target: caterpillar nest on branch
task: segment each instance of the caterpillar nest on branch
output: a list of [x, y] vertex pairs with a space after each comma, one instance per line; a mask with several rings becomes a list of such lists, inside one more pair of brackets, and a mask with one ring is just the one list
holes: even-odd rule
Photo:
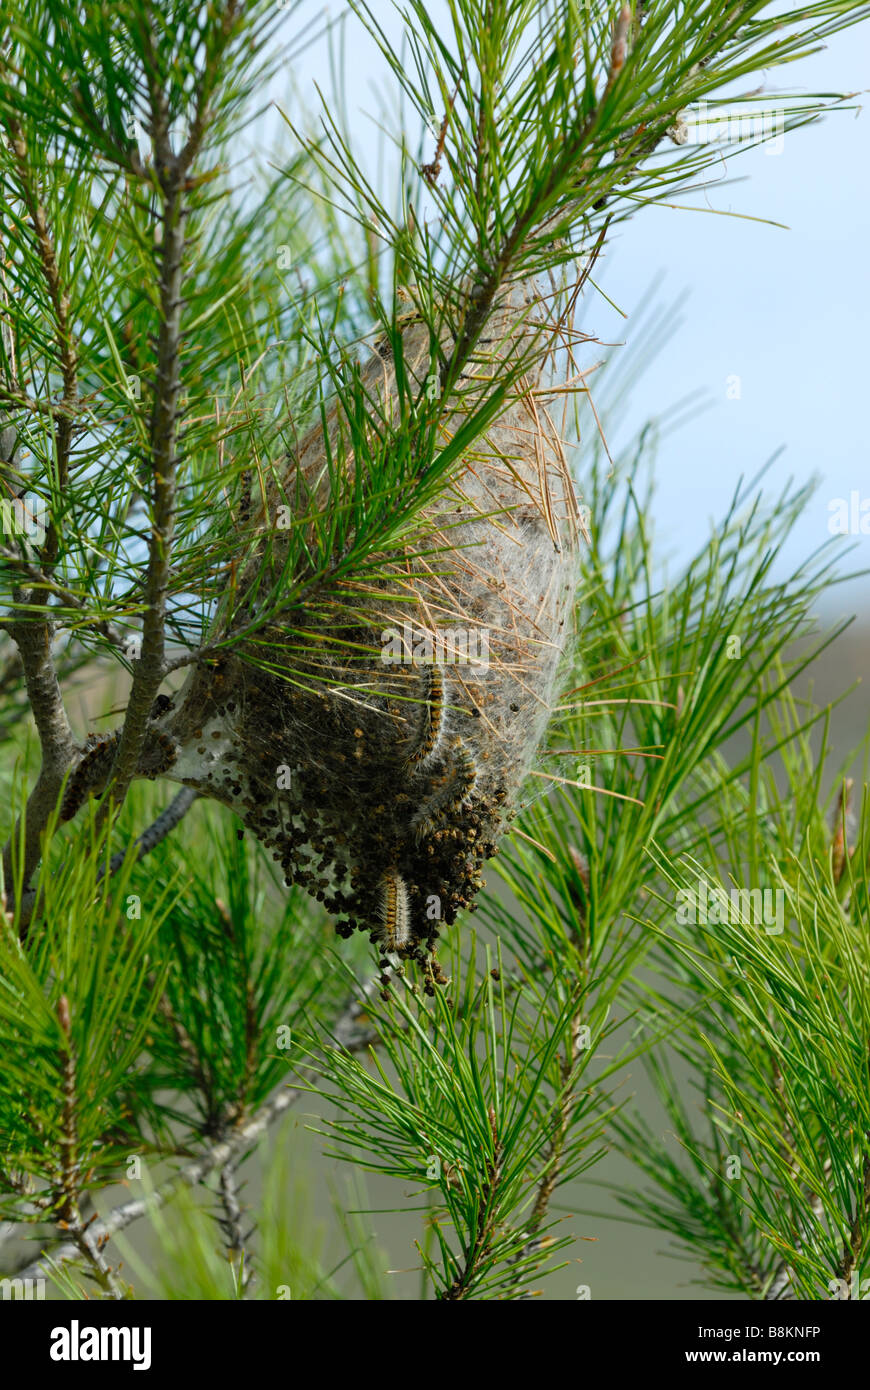
[[[401, 884], [400, 906], [389, 900], [389, 921], [400, 914], [402, 954], [422, 960], [433, 949], [441, 925], [474, 906], [484, 860], [494, 855], [545, 730], [570, 629], [578, 575], [579, 515], [560, 436], [545, 407], [555, 359], [561, 324], [551, 303], [524, 284], [505, 289], [487, 319], [480, 345], [465, 369], [468, 380], [525, 368], [509, 388], [502, 410], [465, 453], [463, 469], [420, 513], [418, 539], [353, 579], [335, 581], [327, 594], [318, 595], [227, 650], [217, 663], [195, 667], [161, 726], [175, 739], [179, 753], [167, 775], [231, 806], [282, 867], [286, 883], [304, 886], [335, 916], [340, 936], [360, 929], [383, 941], [386, 885]], [[328, 453], [321, 426], [311, 431], [252, 519], [255, 549], [236, 587], [235, 603], [219, 614], [210, 642], [248, 628], [257, 617], [259, 597], [280, 572], [288, 541], [275, 522], [279, 503], [300, 496], [311, 515], [328, 514], [337, 458], [351, 481], [355, 465], [342, 412], [335, 405], [327, 419]], [[361, 371], [361, 386], [388, 423], [398, 417], [395, 356], [376, 354]], [[405, 380], [421, 394], [432, 371], [429, 329], [416, 321], [401, 336]], [[440, 442], [449, 442], [475, 404], [466, 386], [441, 411]]]

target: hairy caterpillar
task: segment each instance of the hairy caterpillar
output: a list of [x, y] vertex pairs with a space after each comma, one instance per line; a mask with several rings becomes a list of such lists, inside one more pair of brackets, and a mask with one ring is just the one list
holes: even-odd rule
[[[63, 823], [73, 818], [88, 796], [102, 792], [108, 780], [121, 736], [119, 729], [109, 733], [88, 735], [82, 756], [69, 780], [61, 807], [60, 818]], [[169, 734], [159, 730], [150, 733], [137, 766], [137, 774], [152, 779], [165, 774], [177, 759], [178, 745]]]
[[444, 684], [440, 666], [433, 662], [426, 670], [426, 691], [418, 743], [406, 761], [408, 768], [413, 769], [432, 757], [440, 743], [444, 727], [445, 716], [444, 705]]
[[381, 885], [380, 922], [375, 934], [375, 939], [385, 952], [395, 953], [406, 948], [410, 940], [410, 912], [407, 889], [404, 881], [397, 873], [391, 873], [386, 876]]
[[435, 828], [441, 822], [460, 809], [473, 790], [477, 777], [477, 769], [472, 756], [462, 743], [457, 740], [451, 759], [442, 777], [438, 778], [434, 791], [430, 797], [411, 819], [410, 828], [418, 840]]
[[178, 753], [178, 746], [175, 740], [166, 732], [159, 730], [155, 732], [150, 731], [137, 766], [137, 774], [153, 779], [166, 773], [176, 760]]
[[102, 787], [110, 772], [120, 736], [118, 731], [106, 734], [90, 734], [87, 738], [84, 753], [68, 783], [61, 807], [60, 820], [66, 821], [72, 818], [91, 792]]

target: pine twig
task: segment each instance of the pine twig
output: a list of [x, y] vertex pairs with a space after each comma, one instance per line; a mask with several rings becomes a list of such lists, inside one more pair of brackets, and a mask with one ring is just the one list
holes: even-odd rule
[[41, 857], [40, 836], [55, 808], [65, 776], [73, 759], [77, 746], [67, 715], [51, 651], [52, 625], [47, 622], [14, 622], [5, 626], [15, 642], [20, 656], [28, 698], [39, 738], [42, 758], [36, 783], [28, 798], [25, 816], [17, 822], [3, 852], [3, 871], [8, 901], [11, 888], [16, 851], [23, 834], [22, 883], [27, 884]]
[[488, 1253], [495, 1230], [498, 1190], [501, 1177], [501, 1145], [498, 1134], [495, 1110], [490, 1106], [489, 1118], [493, 1144], [493, 1158], [487, 1165], [487, 1178], [479, 1194], [479, 1211], [476, 1230], [462, 1267], [449, 1287], [439, 1295], [440, 1301], [460, 1301], [466, 1299], [469, 1295], [479, 1268]]
[[[47, 574], [44, 569], [22, 553], [0, 545], [0, 558], [16, 568], [34, 590], [43, 590], [49, 595], [57, 598], [63, 606], [82, 612], [88, 611], [86, 601]], [[84, 625], [99, 633], [121, 651], [127, 647], [129, 640], [122, 630], [109, 620], [94, 617], [85, 619]], [[6, 618], [1, 624], [11, 635], [16, 619]]]
[[238, 1264], [238, 1276], [242, 1297], [251, 1285], [254, 1275], [247, 1255], [246, 1244], [253, 1230], [244, 1231], [243, 1211], [239, 1199], [236, 1178], [236, 1164], [232, 1161], [227, 1163], [221, 1168], [219, 1178], [219, 1188], [222, 1208], [224, 1214], [219, 1223], [227, 1243], [227, 1253], [234, 1266]]
[[[9, 142], [13, 153], [22, 199], [37, 240], [39, 259], [52, 311], [63, 385], [60, 407], [53, 412], [56, 429], [56, 462], [58, 491], [62, 492], [68, 482], [74, 416], [78, 402], [78, 357], [70, 314], [70, 300], [60, 272], [54, 243], [28, 156], [27, 144], [20, 124], [13, 116], [8, 119]], [[55, 521], [51, 518], [42, 553], [44, 565], [51, 567], [58, 553], [58, 535]]]
[[[101, 1248], [114, 1235], [148, 1214], [150, 1210], [164, 1206], [179, 1189], [198, 1185], [213, 1172], [223, 1170], [230, 1162], [237, 1162], [286, 1111], [308, 1092], [305, 1088], [288, 1086], [280, 1089], [246, 1122], [206, 1148], [201, 1155], [171, 1177], [149, 1197], [131, 1199], [90, 1223], [88, 1235]], [[377, 1039], [371, 1030], [359, 1028], [359, 1020], [365, 1009], [365, 1000], [380, 986], [376, 977], [364, 987], [361, 996], [355, 995], [347, 1001], [337, 1020], [333, 1030], [336, 1041], [350, 1052], [364, 1051]], [[74, 1259], [83, 1253], [76, 1241], [68, 1241], [47, 1252], [54, 1264]], [[17, 1273], [19, 1277], [34, 1279], [47, 1274], [48, 1268], [41, 1255]]]
[[84, 1258], [100, 1288], [113, 1299], [120, 1300], [124, 1296], [122, 1288], [114, 1272], [102, 1253], [102, 1242], [95, 1238], [90, 1228], [92, 1221], [83, 1220], [79, 1200], [79, 1193], [82, 1175], [78, 1154], [78, 1136], [77, 1113], [78, 1105], [76, 1060], [71, 1038], [71, 1019], [67, 996], [60, 996], [57, 1012], [58, 1020], [66, 1039], [66, 1049], [63, 1061], [63, 1118], [60, 1142], [60, 1204], [58, 1224], [62, 1229], [70, 1232], [73, 1244]]
[[864, 1157], [860, 1190], [856, 1195], [855, 1213], [850, 1223], [849, 1233], [839, 1271], [840, 1278], [848, 1284], [854, 1271], [860, 1262], [865, 1245], [870, 1221], [870, 1157]]
[[[199, 796], [196, 790], [184, 787], [176, 795], [171, 802], [137, 838], [135, 842], [137, 846], [136, 862], [141, 860], [175, 829]], [[19, 917], [21, 929], [26, 929], [34, 914], [39, 894], [38, 888], [25, 891], [21, 898]], [[107, 876], [112, 876], [118, 872], [125, 861], [127, 853], [125, 849], [118, 851], [112, 856], [108, 868], [101, 867], [97, 876], [98, 884]], [[7, 898], [7, 907], [11, 912], [13, 905]]]

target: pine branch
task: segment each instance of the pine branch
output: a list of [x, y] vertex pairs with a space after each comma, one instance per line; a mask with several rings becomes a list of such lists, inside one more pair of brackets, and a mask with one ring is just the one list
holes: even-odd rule
[[16, 643], [21, 661], [29, 703], [39, 737], [42, 759], [37, 780], [28, 799], [25, 816], [17, 822], [3, 852], [3, 874], [8, 902], [16, 879], [14, 864], [20, 864], [20, 882], [25, 889], [41, 857], [40, 837], [56, 807], [64, 778], [72, 762], [77, 746], [66, 712], [51, 651], [52, 627], [47, 622], [7, 621], [6, 630]]
[[868, 1233], [870, 1229], [870, 1157], [865, 1157], [862, 1165], [860, 1186], [855, 1198], [855, 1211], [851, 1221], [839, 1273], [841, 1278], [848, 1283], [863, 1257], [866, 1249]]
[[60, 1229], [70, 1233], [74, 1244], [87, 1263], [98, 1285], [110, 1297], [117, 1300], [124, 1298], [123, 1291], [114, 1273], [102, 1253], [102, 1245], [91, 1229], [92, 1219], [86, 1222], [82, 1216], [79, 1199], [83, 1176], [80, 1165], [77, 1115], [78, 1109], [78, 1088], [77, 1065], [70, 1036], [71, 1024], [69, 1004], [65, 996], [61, 996], [58, 1005], [58, 1020], [66, 1041], [62, 1067], [63, 1115], [60, 1142], [60, 1169], [57, 1204], [57, 1222]]
[[180, 384], [182, 291], [185, 241], [184, 228], [187, 212], [183, 191], [195, 146], [184, 162], [173, 153], [166, 100], [156, 81], [157, 61], [153, 54], [151, 97], [152, 133], [162, 201], [159, 300], [160, 307], [155, 394], [150, 427], [150, 468], [152, 484], [152, 526], [144, 591], [145, 609], [142, 627], [141, 657], [135, 664], [126, 714], [104, 805], [123, 803], [138, 764], [152, 707], [165, 674], [165, 622], [174, 529]]
[[121, 805], [136, 773], [154, 700], [166, 675], [165, 630], [175, 524], [181, 379], [183, 290], [185, 266], [185, 226], [191, 210], [187, 194], [196, 184], [191, 175], [214, 114], [209, 106], [220, 78], [225, 79], [221, 62], [242, 15], [237, 0], [228, 0], [208, 17], [206, 61], [197, 74], [197, 102], [188, 137], [178, 152], [173, 145], [168, 97], [162, 86], [156, 27], [150, 14], [145, 20], [144, 41], [155, 170], [161, 199], [160, 218], [159, 330], [157, 340], [155, 393], [149, 428], [149, 470], [152, 486], [152, 524], [144, 589], [145, 610], [142, 627], [141, 657], [136, 661], [126, 713], [111, 774], [100, 813], [100, 824], [111, 803]]
[[547, 1215], [552, 1196], [559, 1182], [562, 1159], [569, 1131], [571, 1114], [575, 1104], [575, 1096], [570, 1084], [578, 1059], [578, 1037], [582, 1022], [582, 1015], [579, 1011], [570, 1022], [570, 1043], [566, 1055], [560, 1059], [560, 1077], [562, 1084], [557, 1111], [557, 1122], [548, 1146], [543, 1167], [543, 1172], [528, 1226], [530, 1238], [536, 1237]]
[[[25, 889], [40, 858], [40, 837], [56, 804], [62, 783], [74, 755], [76, 744], [68, 719], [51, 650], [53, 628], [49, 621], [26, 622], [7, 618], [2, 625], [17, 647], [31, 711], [40, 741], [41, 763], [37, 781], [28, 799], [25, 816], [18, 819], [2, 855], [3, 881], [6, 901], [10, 902], [14, 881], [13, 862], [18, 861], [22, 885]], [[0, 439], [0, 470], [16, 469], [18, 454], [17, 432], [10, 427], [3, 429]], [[4, 356], [9, 356], [5, 323], [3, 327]], [[5, 280], [0, 287], [5, 301]]]
[[[178, 792], [172, 801], [136, 839], [137, 852], [135, 858], [137, 862], [145, 857], [173, 831], [187, 813], [198, 797], [198, 793], [193, 789], [184, 787]], [[19, 921], [22, 929], [26, 929], [35, 913], [39, 892], [38, 888], [22, 893], [19, 903]], [[97, 875], [97, 884], [105, 877], [118, 873], [126, 861], [128, 851], [124, 849], [118, 851], [112, 856], [108, 870], [101, 866]], [[10, 902], [7, 910], [13, 910]]]
[[[153, 1206], [163, 1207], [181, 1187], [196, 1187], [213, 1173], [239, 1161], [289, 1108], [308, 1092], [305, 1088], [284, 1086], [252, 1116], [228, 1135], [207, 1146], [199, 1156], [159, 1187], [150, 1197], [133, 1199], [116, 1207], [105, 1216], [91, 1221], [88, 1226], [89, 1241], [100, 1248], [115, 1234], [147, 1215]], [[365, 1002], [380, 986], [376, 978], [347, 1001], [334, 1026], [334, 1035], [339, 1045], [349, 1052], [366, 1051], [376, 1039], [370, 1028], [360, 1028], [359, 1021], [365, 1010]], [[75, 1258], [83, 1253], [77, 1242], [66, 1241], [46, 1252], [56, 1264]], [[40, 1258], [15, 1271], [19, 1277], [35, 1279], [50, 1272]]]
[[253, 1232], [244, 1230], [244, 1214], [239, 1200], [235, 1164], [229, 1161], [220, 1169], [219, 1182], [220, 1199], [224, 1215], [219, 1224], [226, 1240], [228, 1257], [238, 1269], [239, 1286], [243, 1296], [254, 1280], [245, 1245]]
[[489, 1112], [492, 1152], [486, 1164], [486, 1178], [477, 1195], [479, 1206], [478, 1219], [471, 1244], [453, 1281], [445, 1290], [439, 1291], [438, 1298], [442, 1301], [462, 1301], [472, 1296], [476, 1279], [483, 1268], [489, 1255], [497, 1221], [502, 1152], [495, 1111], [491, 1106]]
[[19, 686], [22, 679], [23, 671], [20, 654], [17, 649], [7, 657], [0, 668], [0, 696], [5, 695]]
[[[42, 568], [26, 555], [5, 546], [0, 546], [0, 557], [19, 572], [28, 582], [34, 592], [43, 590], [49, 595], [58, 599], [62, 607], [88, 614], [79, 626], [97, 632], [119, 651], [125, 651], [129, 646], [129, 635], [108, 619], [92, 616], [90, 610], [91, 606], [86, 600], [54, 579]], [[0, 625], [9, 631], [16, 620], [8, 616]]]
[[[136, 839], [137, 850], [136, 859], [140, 860], [148, 854], [172, 832], [184, 817], [197, 799], [198, 793], [190, 788], [184, 787], [176, 795], [172, 801]], [[121, 850], [112, 855], [108, 871], [110, 875], [118, 872], [126, 858], [127, 850]], [[104, 878], [106, 870], [100, 869], [99, 879]]]
[[[62, 500], [68, 480], [74, 416], [78, 405], [78, 354], [71, 320], [69, 293], [62, 280], [54, 244], [44, 207], [41, 203], [36, 178], [29, 161], [28, 150], [21, 124], [11, 116], [7, 121], [10, 143], [18, 173], [21, 195], [37, 240], [39, 257], [53, 313], [63, 386], [60, 406], [54, 413], [56, 432], [56, 496]], [[57, 557], [59, 541], [57, 528], [53, 516], [50, 520], [42, 555], [43, 565], [50, 568]]]

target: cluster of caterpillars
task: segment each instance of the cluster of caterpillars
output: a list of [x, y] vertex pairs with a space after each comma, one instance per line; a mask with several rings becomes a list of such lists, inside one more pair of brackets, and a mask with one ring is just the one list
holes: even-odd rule
[[[290, 684], [277, 675], [240, 665], [216, 676], [203, 688], [200, 719], [150, 728], [136, 775], [154, 777], [169, 771], [190, 741], [196, 754], [206, 755], [206, 738], [221, 739], [221, 756], [205, 760], [200, 775], [179, 778], [230, 806], [282, 868], [286, 885], [298, 885], [317, 899], [336, 920], [336, 932], [345, 939], [360, 930], [380, 949], [382, 970], [413, 959], [423, 968], [425, 993], [445, 982], [434, 953], [439, 932], [472, 906], [482, 885], [482, 862], [493, 855], [505, 809], [506, 789], [479, 775], [473, 724], [478, 709], [451, 704], [449, 677], [436, 661], [405, 666], [385, 691], [380, 661], [376, 668], [355, 666], [326, 683], [313, 668], [310, 684]], [[120, 736], [117, 732], [90, 736], [69, 781], [61, 812], [69, 820], [89, 796], [101, 793], [109, 780]], [[150, 717], [160, 722], [173, 706], [161, 695]], [[343, 691], [366, 690], [364, 701], [342, 698]], [[372, 696], [373, 673], [382, 684]], [[219, 726], [204, 738], [204, 724]]]
[[60, 817], [62, 822], [72, 819], [88, 797], [104, 787], [111, 771], [120, 737], [118, 730], [103, 734], [89, 734], [86, 739], [84, 750], [68, 782], [61, 806]]
[[[494, 854], [508, 793], [492, 776], [480, 778], [473, 725], [479, 715], [473, 703], [451, 704], [449, 677], [436, 662], [397, 667], [385, 683], [383, 662], [366, 657], [343, 668], [312, 666], [307, 680], [290, 683], [270, 671], [239, 664], [217, 690], [204, 683], [197, 727], [173, 730], [183, 745], [192, 740], [195, 753], [205, 753], [204, 725], [210, 721], [223, 729], [221, 757], [205, 762], [200, 778], [180, 778], [232, 808], [282, 869], [286, 886], [299, 886], [326, 907], [343, 939], [364, 932], [386, 954], [422, 965], [425, 993], [444, 980], [434, 954], [439, 933], [472, 905], [483, 884], [481, 863]], [[351, 629], [341, 634], [346, 648], [368, 646], [368, 630]]]

